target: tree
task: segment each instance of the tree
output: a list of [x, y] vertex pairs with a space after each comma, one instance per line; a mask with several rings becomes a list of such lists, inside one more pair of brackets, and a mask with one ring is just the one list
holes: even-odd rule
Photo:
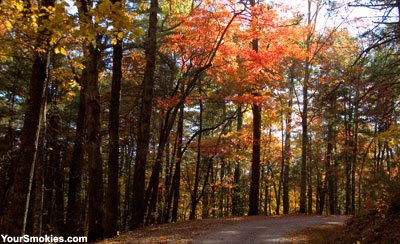
[[44, 8], [54, 6], [54, 1], [48, 0], [41, 1], [40, 15], [37, 24], [43, 28], [38, 34], [35, 47], [34, 58], [29, 86], [29, 98], [28, 96], [21, 141], [22, 141], [20, 154], [20, 158], [16, 167], [15, 179], [5, 200], [5, 209], [1, 229], [5, 233], [16, 236], [24, 235], [26, 230], [27, 218], [35, 166], [39, 141], [40, 125], [43, 118], [43, 109], [46, 102], [46, 94], [49, 57], [50, 50], [47, 48], [50, 41], [51, 35], [50, 30], [46, 28], [45, 21], [49, 19], [50, 14]]
[[158, 0], [152, 0], [151, 2], [150, 9], [149, 24], [147, 36], [146, 61], [146, 66], [142, 86], [141, 105], [139, 119], [140, 117], [137, 144], [137, 151], [134, 175], [133, 178], [133, 201], [134, 203], [131, 224], [131, 229], [140, 227], [142, 225], [146, 208], [145, 195], [145, 173], [150, 134], [150, 125], [152, 106], [154, 82], [155, 78], [156, 53], [157, 51], [157, 24]]
[[[122, 59], [123, 55], [122, 38], [118, 36], [121, 30], [116, 29], [116, 44], [113, 45], [113, 68], [112, 85], [110, 97], [109, 129], [110, 145], [109, 151], [108, 168], [107, 200], [106, 205], [105, 237], [112, 237], [117, 234], [118, 226], [117, 227], [118, 219], [119, 197], [119, 186], [118, 182], [119, 160], [119, 122], [120, 120], [119, 115], [121, 91], [122, 73]], [[120, 5], [120, 1], [114, 1], [113, 5]]]
[[[261, 129], [261, 108], [259, 104], [253, 102], [252, 106], [253, 118], [253, 145], [252, 158], [251, 177], [251, 181], [249, 197], [249, 210], [248, 215], [257, 215], [258, 213], [259, 190], [260, 172], [260, 151]], [[253, 51], [258, 52], [258, 39], [253, 39], [252, 42]], [[254, 0], [251, 0], [250, 3], [253, 8], [256, 6]], [[252, 18], [255, 18], [254, 14], [252, 14]]]

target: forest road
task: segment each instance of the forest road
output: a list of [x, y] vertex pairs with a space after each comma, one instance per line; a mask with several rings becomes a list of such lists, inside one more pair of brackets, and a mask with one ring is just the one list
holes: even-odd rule
[[286, 237], [290, 234], [306, 228], [326, 224], [335, 224], [339, 225], [344, 223], [349, 217], [341, 216], [285, 216], [281, 217], [273, 217], [262, 220], [258, 220], [220, 227], [210, 230], [194, 239], [193, 243], [197, 244], [220, 243], [227, 243], [231, 244], [236, 243], [240, 244], [251, 243], [285, 243], [290, 240]]

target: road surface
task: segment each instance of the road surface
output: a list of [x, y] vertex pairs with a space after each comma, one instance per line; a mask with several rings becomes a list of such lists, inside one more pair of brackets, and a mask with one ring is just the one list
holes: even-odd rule
[[245, 222], [216, 228], [208, 231], [198, 236], [192, 241], [196, 244], [219, 243], [227, 243], [232, 244], [236, 243], [240, 244], [249, 243], [284, 243], [290, 240], [286, 237], [294, 232], [310, 227], [326, 224], [341, 224], [349, 218], [341, 216], [285, 216], [283, 217], [272, 217], [267, 219]]

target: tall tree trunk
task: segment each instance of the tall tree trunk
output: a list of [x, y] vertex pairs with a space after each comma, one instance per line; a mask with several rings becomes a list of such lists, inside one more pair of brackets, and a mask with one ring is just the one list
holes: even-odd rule
[[259, 210], [258, 209], [259, 190], [260, 176], [260, 150], [261, 128], [261, 109], [259, 105], [253, 104], [252, 108], [253, 114], [253, 147], [252, 154], [251, 177], [251, 181], [249, 199], [249, 215], [257, 215]]
[[[269, 206], [269, 197], [270, 199], [269, 192], [269, 182], [268, 178], [269, 172], [268, 166], [266, 166], [265, 178], [265, 187], [264, 185], [265, 190], [264, 205], [264, 215], [269, 215], [269, 210], [268, 212]], [[263, 170], [264, 172], [264, 169]]]
[[182, 104], [179, 110], [179, 113], [177, 129], [178, 139], [177, 156], [175, 166], [174, 176], [173, 177], [171, 190], [171, 194], [173, 194], [173, 199], [172, 218], [172, 222], [177, 222], [178, 211], [179, 203], [180, 188], [181, 168], [181, 162], [183, 154], [182, 148], [183, 144], [183, 126], [184, 108], [184, 104]]
[[199, 130], [200, 132], [198, 136], [197, 151], [196, 166], [194, 182], [194, 186], [193, 191], [191, 195], [191, 209], [189, 219], [195, 219], [196, 217], [197, 197], [197, 193], [200, 179], [199, 176], [200, 172], [201, 156], [201, 143], [202, 139], [203, 119], [203, 104], [201, 96], [202, 96], [201, 87], [201, 81], [199, 84]]
[[[166, 164], [165, 171], [165, 179], [164, 184], [165, 188], [164, 195], [164, 207], [162, 211], [162, 223], [168, 223], [169, 221], [171, 205], [172, 205], [172, 197], [170, 197], [172, 175], [173, 167], [172, 168], [173, 161], [171, 161], [170, 152], [170, 144], [171, 143], [167, 142], [165, 153], [165, 160]], [[174, 147], [173, 158], [175, 155], [176, 143], [175, 143]]]
[[[259, 104], [254, 103], [252, 104], [253, 120], [253, 140], [252, 155], [251, 174], [251, 178], [249, 198], [249, 210], [248, 215], [257, 215], [259, 212], [258, 206], [259, 198], [260, 173], [260, 151], [261, 129], [261, 108]], [[258, 40], [254, 39], [252, 42], [253, 51], [258, 52]], [[249, 0], [252, 7], [256, 6], [255, 5], [255, 0]]]
[[[278, 189], [278, 193], [276, 197], [276, 214], [279, 215], [280, 213], [281, 194], [283, 179], [284, 170], [285, 162], [285, 141], [284, 136], [285, 138], [284, 119], [284, 115], [282, 111], [281, 118], [281, 162], [279, 182]], [[284, 106], [283, 103], [282, 106]]]
[[334, 139], [334, 134], [333, 129], [332, 122], [328, 122], [328, 127], [327, 144], [327, 148], [326, 169], [326, 177], [328, 195], [329, 209], [329, 213], [331, 214], [335, 214], [334, 205], [334, 189], [332, 172], [331, 165], [333, 149]]
[[140, 111], [138, 125], [139, 123], [137, 145], [137, 151], [134, 175], [133, 178], [133, 210], [131, 222], [131, 229], [138, 228], [143, 224], [144, 216], [146, 210], [145, 195], [145, 175], [147, 158], [150, 136], [150, 125], [153, 97], [153, 92], [155, 77], [156, 56], [157, 44], [157, 22], [158, 0], [151, 0], [150, 11], [148, 34], [146, 46], [146, 64], [142, 86], [141, 106]]
[[[46, 146], [45, 142], [47, 126], [47, 120], [46, 116], [47, 106], [47, 102], [43, 104], [44, 108], [42, 108], [43, 116], [41, 123], [39, 142], [38, 155], [35, 166], [34, 178], [32, 195], [30, 200], [33, 200], [32, 209], [32, 229], [30, 232], [27, 226], [27, 233], [38, 236], [42, 234], [43, 219], [44, 195], [44, 185], [45, 169], [47, 162]], [[46, 89], [46, 95], [47, 93], [47, 87]]]
[[81, 87], [80, 91], [78, 113], [73, 151], [70, 163], [69, 175], [67, 211], [66, 220], [66, 226], [67, 234], [73, 236], [78, 236], [83, 235], [84, 229], [84, 224], [80, 220], [82, 212], [82, 171], [85, 163], [84, 156], [84, 149], [83, 147], [85, 135], [85, 125], [86, 103], [86, 90], [87, 86], [86, 69], [82, 70], [82, 76], [80, 80], [77, 80]]
[[307, 188], [307, 198], [308, 202], [307, 207], [307, 213], [312, 214], [313, 210], [312, 212], [313, 197], [312, 199], [313, 192], [312, 183], [312, 158], [310, 157], [307, 165], [308, 169], [308, 173]]
[[307, 63], [306, 66], [306, 73], [303, 86], [303, 100], [302, 123], [302, 146], [301, 151], [302, 149], [301, 165], [300, 200], [300, 208], [299, 213], [306, 213], [306, 198], [307, 176], [307, 162], [308, 140], [308, 123], [307, 119], [308, 109], [308, 88], [309, 72], [309, 68]]
[[293, 97], [292, 99], [293, 94], [294, 78], [292, 72], [294, 71], [290, 70], [291, 74], [290, 80], [291, 79], [289, 90], [289, 94], [288, 111], [286, 114], [286, 120], [285, 139], [284, 148], [285, 146], [284, 156], [283, 183], [283, 214], [288, 214], [289, 212], [289, 168], [291, 156], [291, 141], [292, 119], [292, 115]]
[[167, 144], [169, 134], [174, 124], [178, 110], [173, 110], [172, 115], [170, 111], [168, 111], [165, 116], [164, 121], [161, 126], [160, 136], [155, 161], [149, 183], [149, 185], [146, 191], [145, 198], [145, 202], [148, 207], [148, 211], [147, 215], [146, 224], [152, 224], [155, 220], [154, 216], [156, 209], [157, 202], [159, 197], [159, 188], [160, 174], [162, 170], [162, 161], [165, 147]]
[[[5, 208], [0, 225], [0, 232], [6, 234], [17, 236], [24, 235], [25, 233], [28, 210], [36, 160], [42, 115], [43, 104], [46, 100], [45, 92], [47, 84], [49, 57], [49, 50], [46, 50], [51, 34], [49, 30], [45, 28], [38, 33], [37, 48], [45, 49], [45, 52], [35, 52], [31, 75], [29, 85], [29, 96], [26, 103], [26, 108], [21, 138], [20, 154], [20, 158], [15, 166], [15, 178], [5, 199]], [[38, 21], [38, 26], [42, 26], [42, 23], [49, 17], [49, 13], [44, 10]], [[44, 7], [49, 7], [54, 6], [54, 0], [42, 0], [40, 4]]]
[[122, 45], [122, 40], [117, 40], [117, 43], [113, 47], [113, 66], [112, 83], [110, 101], [109, 124], [109, 148], [108, 171], [108, 176], [106, 208], [105, 237], [112, 237], [117, 234], [118, 226], [119, 193], [118, 180], [119, 158], [119, 113], [121, 92], [122, 70], [122, 58], [123, 54]]
[[251, 177], [251, 181], [249, 199], [249, 215], [257, 215], [259, 210], [258, 209], [259, 190], [260, 176], [260, 150], [261, 128], [261, 109], [259, 105], [253, 104], [252, 108], [253, 114], [253, 147], [252, 154]]
[[204, 192], [204, 196], [202, 200], [202, 219], [207, 219], [209, 216], [209, 190], [208, 181], [206, 184], [206, 188]]
[[351, 163], [350, 150], [349, 150], [351, 146], [350, 141], [350, 115], [348, 115], [349, 111], [346, 108], [346, 100], [345, 102], [345, 113], [344, 117], [345, 137], [344, 157], [345, 161], [345, 175], [346, 179], [345, 188], [345, 214], [347, 215], [351, 213]]
[[[308, 120], [307, 122], [308, 116], [308, 88], [310, 77], [310, 67], [309, 56], [307, 56], [304, 66], [305, 72], [303, 83], [303, 101], [302, 120], [302, 145], [301, 168], [300, 191], [300, 208], [299, 213], [306, 213], [306, 199], [307, 177], [307, 163], [308, 141]], [[308, 4], [307, 23], [309, 27], [312, 23], [311, 10], [311, 4], [312, 4], [311, 0], [308, 0]], [[307, 52], [310, 52], [310, 49], [312, 33], [309, 33], [306, 40]]]
[[[87, 118], [86, 123], [88, 139], [87, 142], [88, 160], [89, 172], [89, 180], [88, 199], [89, 197], [88, 214], [89, 223], [88, 230], [88, 240], [93, 241], [104, 238], [104, 228], [103, 224], [104, 218], [103, 196], [104, 192], [103, 183], [103, 167], [101, 151], [101, 136], [100, 132], [101, 126], [101, 121], [100, 117], [101, 113], [98, 74], [98, 66], [101, 56], [101, 51], [91, 43], [88, 48], [87, 78], [86, 105]], [[100, 44], [100, 36], [96, 36], [96, 40], [98, 45]]]
[[[232, 200], [232, 215], [237, 216], [239, 216], [243, 214], [243, 208], [241, 200], [240, 191], [240, 175], [241, 171], [240, 166], [240, 162], [236, 162], [234, 170], [234, 186]], [[242, 106], [240, 105], [238, 106], [237, 125], [237, 131], [240, 131], [242, 127], [243, 123], [243, 117]]]
[[[353, 144], [352, 160], [351, 171], [351, 183], [352, 181], [351, 190], [351, 213], [355, 215], [355, 205], [356, 207], [355, 200], [355, 191], [356, 193], [355, 184], [355, 173], [357, 164], [358, 152], [358, 104], [356, 103], [354, 107], [354, 128], [353, 137], [354, 135]], [[359, 95], [359, 91], [357, 90], [356, 92], [355, 99], [358, 100]], [[389, 166], [389, 162], [388, 160], [388, 164]]]
[[329, 116], [328, 121], [327, 142], [327, 148], [326, 169], [326, 176], [328, 196], [329, 209], [329, 213], [331, 214], [335, 214], [336, 213], [335, 208], [335, 203], [334, 178], [332, 172], [332, 167], [331, 163], [333, 158], [333, 152], [335, 140], [335, 134], [334, 136], [333, 126], [334, 112], [336, 100], [336, 96], [337, 95], [333, 94], [331, 99], [330, 110], [329, 112], [332, 113], [332, 116]]
[[[339, 164], [338, 160], [334, 157], [332, 158], [333, 162], [333, 180], [334, 196], [334, 200], [333, 198], [334, 204], [334, 214], [340, 214], [340, 212], [338, 208], [338, 172]], [[336, 151], [336, 148], [334, 144], [334, 151]]]
[[[166, 153], [168, 156], [168, 158], [166, 158], [167, 167], [166, 172], [167, 175], [165, 181], [166, 190], [165, 197], [165, 203], [163, 213], [163, 223], [167, 223], [170, 221], [171, 211], [173, 196], [173, 189], [172, 189], [174, 173], [173, 175], [173, 166], [176, 161], [176, 154], [178, 139], [178, 133], [176, 134], [173, 150], [171, 157], [169, 155], [170, 148], [170, 144], [169, 143], [167, 144]], [[180, 118], [178, 116], [178, 126], [179, 124], [179, 120]]]
[[53, 110], [49, 118], [48, 133], [49, 141], [49, 145], [52, 149], [50, 155], [49, 162], [49, 166], [53, 168], [54, 176], [56, 180], [54, 182], [55, 193], [54, 198], [54, 216], [56, 231], [58, 235], [65, 235], [64, 206], [64, 167], [63, 162], [61, 156], [61, 152], [62, 146], [59, 138], [61, 127], [61, 118], [57, 112], [57, 110]]
[[224, 217], [224, 210], [223, 212], [224, 206], [224, 195], [225, 195], [224, 191], [224, 187], [225, 169], [225, 163], [223, 157], [221, 157], [221, 161], [220, 176], [220, 184], [219, 201], [219, 216], [220, 218]]

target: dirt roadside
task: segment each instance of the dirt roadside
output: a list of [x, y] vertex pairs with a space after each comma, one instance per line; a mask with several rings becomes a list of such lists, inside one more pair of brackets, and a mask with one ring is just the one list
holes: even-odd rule
[[292, 216], [278, 216], [274, 217], [258, 216], [229, 218], [211, 219], [181, 222], [154, 226], [143, 228], [133, 231], [123, 233], [117, 237], [99, 242], [102, 244], [125, 243], [280, 243], [285, 243], [290, 240], [286, 237], [292, 233], [308, 227], [324, 224], [341, 224], [349, 218], [341, 216], [316, 216], [294, 215]]

